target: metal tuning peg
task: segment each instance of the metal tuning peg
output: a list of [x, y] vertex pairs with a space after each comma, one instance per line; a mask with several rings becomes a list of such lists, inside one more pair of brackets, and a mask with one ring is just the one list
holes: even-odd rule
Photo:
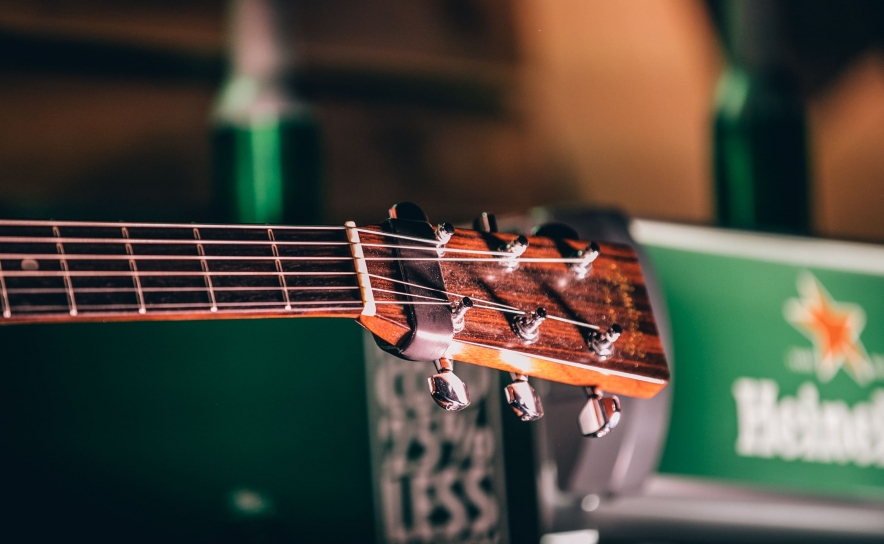
[[438, 245], [443, 246], [449, 242], [455, 231], [454, 226], [450, 223], [446, 222], [438, 225], [435, 230], [435, 237]]
[[505, 387], [505, 395], [507, 403], [518, 417], [523, 421], [534, 421], [540, 419], [544, 413], [541, 400], [532, 387], [528, 382], [527, 376], [513, 372], [510, 374], [514, 381]]
[[458, 411], [470, 406], [470, 400], [468, 390], [466, 385], [453, 371], [453, 362], [446, 358], [441, 358], [435, 362], [437, 373], [428, 378], [428, 383], [431, 395], [434, 401], [442, 408], [448, 411]]
[[519, 263], [518, 258], [528, 249], [528, 239], [524, 236], [520, 235], [511, 242], [500, 247], [497, 251], [509, 253], [506, 255], [500, 257], [507, 271], [512, 271], [519, 267]]
[[586, 404], [578, 416], [578, 424], [583, 435], [589, 437], [602, 437], [608, 434], [619, 423], [621, 416], [621, 408], [619, 399], [615, 396], [604, 397], [601, 390], [595, 387], [586, 387], [585, 390], [589, 398]]
[[592, 331], [589, 335], [587, 343], [589, 349], [602, 360], [607, 359], [613, 352], [613, 344], [620, 336], [622, 332], [622, 328], [618, 324], [613, 324], [605, 331], [598, 330]]
[[591, 269], [593, 261], [599, 256], [600, 248], [595, 242], [591, 242], [585, 249], [578, 251], [574, 254], [574, 258], [581, 258], [580, 262], [571, 265], [572, 270], [578, 279], [582, 279], [585, 278]]
[[455, 333], [460, 332], [465, 328], [465, 315], [469, 309], [471, 309], [474, 305], [473, 301], [468, 297], [463, 297], [460, 302], [452, 303], [452, 320]]
[[451, 239], [455, 231], [454, 226], [450, 223], [445, 222], [440, 224], [435, 228], [436, 252], [439, 257], [443, 257], [445, 253], [445, 246]]
[[474, 230], [482, 232], [497, 232], [498, 230], [496, 219], [495, 215], [484, 212], [482, 214], [474, 219], [473, 224]]
[[523, 340], [529, 344], [537, 340], [539, 336], [539, 328], [548, 315], [544, 307], [539, 307], [536, 311], [526, 315], [520, 315], [513, 320], [512, 325], [513, 331]]

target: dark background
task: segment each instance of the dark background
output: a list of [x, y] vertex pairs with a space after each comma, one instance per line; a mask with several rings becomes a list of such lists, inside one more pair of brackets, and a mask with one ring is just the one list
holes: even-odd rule
[[[433, 219], [467, 220], [478, 210], [512, 212], [547, 203], [611, 204], [637, 215], [696, 222], [710, 222], [713, 211], [709, 128], [716, 82], [727, 56], [716, 28], [723, 3], [677, 0], [647, 2], [459, 0], [356, 2], [300, 2], [297, 33], [300, 93], [315, 105], [324, 137], [329, 220], [378, 221], [390, 203], [408, 198], [424, 204]], [[222, 2], [112, 2], [93, 0], [66, 2], [6, 0], [0, 4], [0, 202], [6, 216], [60, 216], [114, 219], [165, 218], [192, 221], [208, 216], [211, 197], [210, 117], [226, 68], [226, 5]], [[788, 61], [804, 83], [810, 143], [814, 231], [824, 235], [881, 240], [884, 229], [877, 212], [884, 204], [884, 56], [881, 51], [882, 16], [880, 2], [784, 2]]]

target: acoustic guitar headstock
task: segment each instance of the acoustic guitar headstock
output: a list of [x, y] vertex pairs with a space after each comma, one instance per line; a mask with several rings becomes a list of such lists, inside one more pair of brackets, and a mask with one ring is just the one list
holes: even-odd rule
[[402, 204], [395, 206], [387, 223], [359, 229], [361, 281], [367, 309], [358, 320], [374, 334], [382, 348], [410, 360], [436, 360], [438, 372], [428, 380], [434, 399], [446, 409], [457, 410], [469, 404], [466, 386], [451, 372], [454, 359], [510, 372], [515, 380], [506, 390], [507, 401], [524, 421], [542, 417], [542, 403], [528, 383], [528, 376], [585, 387], [590, 400], [579, 419], [583, 433], [590, 436], [603, 436], [618, 422], [620, 409], [618, 398], [604, 396], [601, 391], [650, 398], [665, 386], [670, 376], [637, 257], [629, 246], [540, 236], [526, 236], [495, 232], [493, 218], [484, 214], [477, 223], [478, 230], [459, 229], [447, 224], [431, 226], [416, 205]]

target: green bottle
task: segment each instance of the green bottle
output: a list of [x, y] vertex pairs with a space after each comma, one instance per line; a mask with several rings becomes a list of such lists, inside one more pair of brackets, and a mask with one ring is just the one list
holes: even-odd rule
[[757, 230], [805, 234], [810, 231], [810, 209], [807, 137], [804, 106], [793, 77], [783, 59], [777, 24], [777, 3], [766, 0], [740, 0], [725, 3], [723, 17], [730, 64], [718, 84], [714, 128], [714, 163], [718, 222], [724, 226]]
[[231, 73], [223, 87], [214, 112], [213, 154], [214, 176], [213, 216], [215, 220], [247, 223], [316, 224], [324, 220], [321, 176], [321, 137], [316, 118], [308, 105], [297, 98], [291, 86], [296, 66], [292, 36], [295, 27], [288, 3], [275, 0], [237, 0], [232, 3], [231, 54]]

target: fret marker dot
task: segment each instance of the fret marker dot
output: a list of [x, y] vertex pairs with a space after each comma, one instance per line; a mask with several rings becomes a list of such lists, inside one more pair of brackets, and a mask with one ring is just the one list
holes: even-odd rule
[[36, 260], [32, 259], [24, 259], [21, 263], [21, 269], [31, 271], [39, 269], [39, 264]]

